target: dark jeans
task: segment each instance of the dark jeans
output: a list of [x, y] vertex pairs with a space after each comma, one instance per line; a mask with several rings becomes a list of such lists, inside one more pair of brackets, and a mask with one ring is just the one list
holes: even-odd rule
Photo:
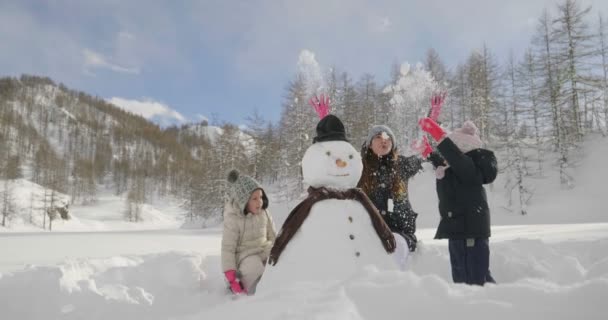
[[477, 238], [473, 239], [449, 239], [449, 250], [453, 281], [456, 283], [464, 283], [472, 285], [484, 285], [486, 282], [495, 283], [495, 281], [492, 277], [489, 268], [489, 260], [490, 254], [488, 238]]

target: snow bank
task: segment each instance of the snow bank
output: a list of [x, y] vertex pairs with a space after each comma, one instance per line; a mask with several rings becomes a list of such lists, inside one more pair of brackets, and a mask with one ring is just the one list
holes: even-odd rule
[[212, 266], [219, 265], [219, 260], [215, 259], [210, 263], [200, 255], [185, 253], [172, 252], [164, 254], [145, 256], [120, 256], [104, 259], [79, 259], [67, 261], [56, 267], [36, 267], [11, 274], [5, 274], [0, 279], [0, 295], [3, 319], [140, 319], [144, 317], [151, 319], [164, 319], [194, 312], [204, 305], [211, 305], [227, 297], [219, 290], [209, 290], [209, 288], [218, 288], [222, 285], [206, 278], [205, 268], [217, 273]]
[[251, 297], [241, 297], [235, 300], [227, 294], [217, 255], [203, 255], [193, 252], [173, 251], [160, 254], [119, 256], [103, 259], [72, 259], [53, 267], [30, 267], [18, 272], [0, 274], [0, 302], [3, 318], [12, 319], [236, 319], [256, 318], [277, 319], [401, 319], [406, 318], [449, 319], [572, 319], [584, 315], [585, 319], [604, 319], [607, 310], [604, 300], [608, 293], [608, 234], [601, 239], [568, 241], [565, 237], [560, 242], [546, 243], [539, 240], [510, 240], [492, 244], [492, 271], [499, 284], [480, 287], [451, 284], [447, 247], [436, 243], [423, 243], [410, 262], [410, 270], [385, 272], [369, 267], [342, 282], [310, 282], [284, 287]]

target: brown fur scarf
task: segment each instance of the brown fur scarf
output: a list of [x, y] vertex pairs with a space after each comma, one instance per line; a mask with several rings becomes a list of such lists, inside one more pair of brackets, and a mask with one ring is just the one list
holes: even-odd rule
[[309, 196], [293, 209], [287, 218], [271, 250], [269, 261], [270, 265], [276, 265], [281, 254], [289, 242], [299, 229], [308, 216], [313, 205], [318, 202], [326, 199], [355, 200], [362, 204], [369, 214], [374, 228], [383, 246], [388, 253], [394, 252], [396, 245], [394, 237], [391, 231], [371, 201], [361, 189], [355, 188], [344, 191], [331, 190], [323, 187], [319, 188], [310, 187], [308, 190]]

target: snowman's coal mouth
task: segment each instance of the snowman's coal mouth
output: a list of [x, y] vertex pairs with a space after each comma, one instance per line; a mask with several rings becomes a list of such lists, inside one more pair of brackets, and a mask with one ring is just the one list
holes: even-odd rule
[[330, 176], [339, 177], [345, 177], [351, 175], [349, 174], [342, 174], [334, 175], [330, 174]]

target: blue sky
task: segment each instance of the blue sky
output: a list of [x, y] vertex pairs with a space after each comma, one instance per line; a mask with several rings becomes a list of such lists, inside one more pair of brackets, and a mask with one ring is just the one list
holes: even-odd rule
[[[518, 57], [528, 45], [538, 18], [545, 7], [553, 9], [558, 1], [542, 0], [505, 0], [415, 1], [316, 0], [300, 1], [241, 0], [170, 1], [138, 0], [77, 1], [59, 0], [0, 0], [0, 76], [28, 73], [47, 76], [72, 88], [105, 98], [123, 102], [123, 106], [161, 121], [197, 121], [201, 115], [210, 119], [214, 113], [222, 120], [240, 124], [256, 107], [270, 120], [278, 120], [285, 87], [296, 71], [299, 53], [303, 50], [312, 51], [322, 69], [334, 66], [347, 71], [356, 79], [363, 73], [371, 73], [380, 81], [387, 79], [392, 62], [419, 62], [428, 48], [434, 47], [446, 63], [452, 67], [485, 42], [499, 59], [506, 57], [511, 49]], [[580, 4], [593, 6], [592, 18], [594, 23], [599, 12], [608, 16], [608, 1], [584, 0]]]

